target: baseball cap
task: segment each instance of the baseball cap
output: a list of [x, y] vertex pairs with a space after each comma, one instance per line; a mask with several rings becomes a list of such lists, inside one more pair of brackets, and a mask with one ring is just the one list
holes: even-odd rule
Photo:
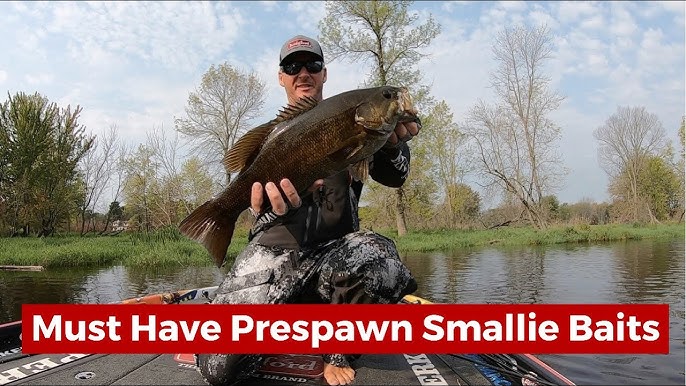
[[283, 64], [284, 59], [291, 54], [298, 52], [309, 52], [319, 56], [320, 60], [324, 61], [322, 50], [320, 44], [315, 40], [306, 36], [302, 35], [298, 35], [291, 38], [285, 42], [281, 49], [280, 54], [279, 65]]

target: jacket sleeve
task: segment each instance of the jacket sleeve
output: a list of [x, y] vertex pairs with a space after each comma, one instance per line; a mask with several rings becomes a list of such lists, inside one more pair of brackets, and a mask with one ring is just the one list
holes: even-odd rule
[[403, 185], [409, 173], [410, 157], [410, 151], [408, 145], [404, 142], [400, 142], [398, 146], [394, 148], [383, 148], [376, 152], [374, 155], [370, 170], [370, 176], [376, 181], [386, 186], [397, 188]]

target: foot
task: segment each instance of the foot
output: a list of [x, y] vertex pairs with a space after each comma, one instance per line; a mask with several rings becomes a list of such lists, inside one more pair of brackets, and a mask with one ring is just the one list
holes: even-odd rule
[[346, 385], [351, 383], [354, 379], [355, 375], [355, 371], [350, 367], [338, 367], [328, 363], [324, 363], [323, 374], [326, 381], [328, 385]]

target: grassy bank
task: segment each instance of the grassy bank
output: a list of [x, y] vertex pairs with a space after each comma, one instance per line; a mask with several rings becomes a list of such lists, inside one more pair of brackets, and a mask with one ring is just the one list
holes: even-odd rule
[[[148, 234], [122, 234], [115, 236], [62, 236], [42, 238], [0, 238], [0, 265], [40, 265], [44, 267], [94, 266], [105, 266], [115, 264], [121, 264], [131, 266], [164, 266], [183, 265], [192, 266], [211, 265], [212, 261], [202, 245], [186, 238], [176, 231], [170, 229]], [[237, 231], [229, 250], [230, 256], [235, 256], [247, 243], [247, 232]]]
[[[171, 228], [151, 234], [133, 234], [103, 237], [90, 237], [68, 236], [44, 238], [0, 238], [0, 265], [41, 265], [47, 268], [52, 267], [85, 266], [121, 264], [132, 266], [212, 265], [211, 260], [203, 246], [187, 239]], [[557, 244], [564, 243], [587, 243], [658, 238], [683, 238], [685, 231], [684, 224], [667, 224], [643, 226], [620, 225], [578, 226], [556, 227], [543, 231], [527, 228], [511, 228], [507, 227], [491, 230], [475, 230], [471, 231], [455, 230], [412, 232], [400, 239], [394, 231], [379, 231], [383, 234], [395, 240], [399, 250], [405, 252], [449, 251], [461, 248], [494, 245], [512, 246]], [[245, 230], [237, 230], [229, 250], [229, 255], [232, 259], [247, 243]]]
[[462, 248], [492, 245], [513, 246], [538, 245], [547, 245], [567, 243], [591, 243], [661, 238], [683, 238], [685, 234], [685, 224], [677, 224], [651, 225], [635, 226], [627, 224], [565, 226], [555, 227], [545, 230], [538, 230], [531, 228], [517, 228], [505, 227], [489, 230], [450, 230], [419, 232], [410, 232], [404, 237], [398, 238], [395, 231], [379, 232], [393, 239], [400, 251], [413, 252], [447, 251]]

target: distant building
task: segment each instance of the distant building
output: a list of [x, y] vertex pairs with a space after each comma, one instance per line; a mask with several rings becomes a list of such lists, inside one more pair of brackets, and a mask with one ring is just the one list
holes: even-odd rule
[[128, 221], [116, 220], [112, 222], [112, 231], [125, 231], [129, 229], [129, 226]]

